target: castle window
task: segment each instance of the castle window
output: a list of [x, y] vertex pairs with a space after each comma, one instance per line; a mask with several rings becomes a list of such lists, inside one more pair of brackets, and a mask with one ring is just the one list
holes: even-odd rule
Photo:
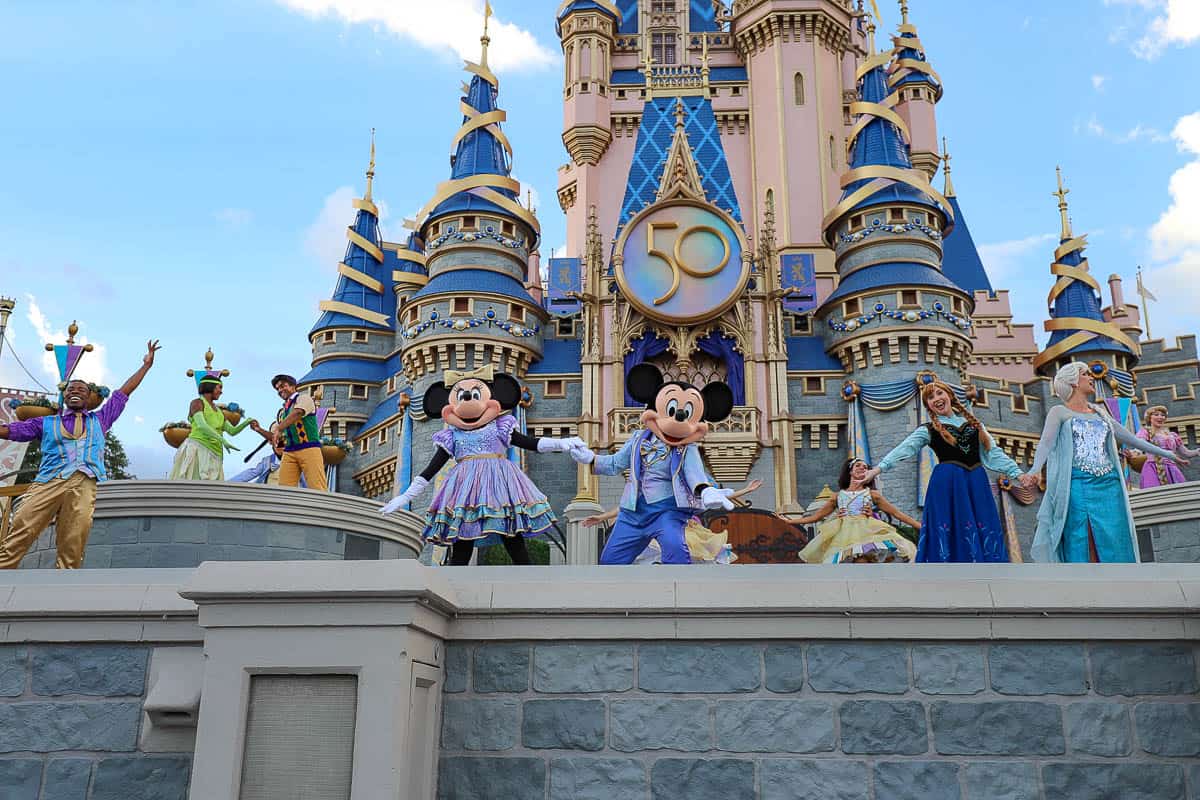
[[469, 315], [471, 312], [471, 302], [470, 298], [457, 297], [452, 299], [452, 314], [459, 315]]
[[366, 455], [368, 453], [369, 445], [369, 437], [364, 437], [359, 440], [359, 450], [360, 454]]
[[545, 384], [545, 398], [565, 398], [565, 381], [561, 380], [548, 380]]
[[[586, 41], [580, 45], [580, 69], [579, 74], [581, 78], [588, 78], [591, 74], [591, 63], [592, 59], [590, 42]], [[586, 83], [581, 89], [581, 91], [586, 91]]]
[[514, 227], [513, 223], [509, 222], [503, 222], [501, 226], [501, 231], [503, 235], [511, 237], [514, 232]]
[[525, 321], [525, 308], [515, 304], [509, 304], [509, 319], [512, 321], [522, 323]]
[[676, 0], [651, 0], [651, 9], [652, 13], [664, 13], [676, 11]]
[[556, 322], [556, 326], [557, 336], [561, 338], [573, 338], [576, 336], [575, 329], [575, 317], [559, 317]]
[[473, 216], [463, 216], [461, 224], [463, 230], [475, 230], [477, 227], [476, 218]]
[[580, 85], [579, 91], [582, 93], [586, 93], [590, 91], [588, 82], [584, 81]]
[[740, 96], [741, 92], [741, 88], [737, 86], [733, 86], [731, 90], [731, 96]]
[[904, 210], [894, 208], [889, 210], [889, 221], [903, 223], [905, 220]]
[[336, 333], [333, 331], [327, 331], [323, 333], [323, 343], [328, 344], [332, 344], [336, 342]]
[[962, 299], [958, 298], [952, 298], [952, 309], [955, 314], [965, 314], [965, 305]]
[[862, 228], [863, 226], [863, 219], [862, 215], [853, 215], [850, 220], [850, 229], [852, 232]]
[[626, 97], [626, 90], [618, 90], [617, 93], [617, 99], [625, 99]]
[[836, 142], [834, 135], [830, 135], [828, 139], [830, 166], [833, 169], [837, 169], [838, 165], [837, 161]]
[[378, 434], [378, 445], [385, 445], [388, 440], [388, 430], [387, 426], [382, 427]]
[[915, 290], [902, 290], [900, 293], [900, 305], [903, 307], [915, 307], [919, 306], [919, 292]]
[[848, 317], [861, 315], [862, 312], [860, 299], [856, 298], [844, 302], [843, 307], [843, 312], [844, 316]]
[[794, 102], [796, 106], [803, 106], [805, 102], [804, 79], [802, 73], [796, 72], [794, 75]]
[[803, 394], [825, 394], [824, 379], [820, 377], [804, 377]]
[[710, 87], [709, 92], [711, 97], [717, 97], [719, 93], [717, 87]]
[[352, 343], [367, 343], [369, 339], [367, 331], [356, 330], [352, 332]]
[[598, 83], [598, 91], [601, 96], [606, 96], [607, 92], [606, 86], [602, 83]]
[[843, 112], [843, 122], [846, 127], [852, 125], [852, 119], [849, 104], [844, 104], [842, 108]]
[[796, 336], [801, 335], [810, 335], [812, 332], [812, 327], [811, 316], [804, 314], [789, 314], [790, 328], [790, 335]]
[[410, 326], [417, 323], [419, 312], [419, 307], [413, 306], [407, 310], [406, 314], [407, 322]]
[[368, 395], [368, 390], [366, 385], [360, 384], [351, 384], [349, 390], [349, 397], [352, 399], [366, 399]]
[[674, 64], [676, 61], [676, 34], [673, 32], [655, 33], [652, 34], [652, 59], [657, 64]]

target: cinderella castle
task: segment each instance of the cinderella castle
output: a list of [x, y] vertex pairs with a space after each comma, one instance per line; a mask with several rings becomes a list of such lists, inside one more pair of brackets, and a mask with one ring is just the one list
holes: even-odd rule
[[[1148, 403], [1168, 406], [1172, 426], [1193, 443], [1200, 425], [1195, 339], [1142, 341], [1142, 316], [1112, 274], [1103, 286], [1085, 257], [1086, 235], [1072, 229], [1061, 173], [1056, 191], [1061, 244], [1047, 254], [1047, 348], [1038, 349], [1034, 323], [1013, 320], [1007, 291], [991, 284], [967, 225], [968, 196], [957, 196], [935, 109], [946, 88], [903, 1], [897, 33], [886, 40], [859, 0], [566, 0], [554, 18], [563, 54], [563, 164], [558, 171], [557, 202], [568, 223], [565, 256], [541, 262], [539, 220], [509, 173], [514, 146], [503, 132], [500, 80], [489, 68], [486, 24], [479, 63], [469, 63], [447, 180], [433, 188], [402, 243], [382, 240], [372, 190], [374, 154], [363, 194], [348, 211], [347, 246], [334, 289], [310, 332], [312, 367], [301, 383], [337, 407], [326, 432], [354, 444], [337, 477], [336, 491], [383, 499], [406, 487], [432, 456], [430, 437], [443, 424], [422, 414], [422, 392], [444, 372], [488, 364], [515, 376], [527, 389], [516, 415], [531, 435], [579, 435], [597, 449], [619, 446], [637, 425], [640, 410], [623, 389], [624, 372], [642, 360], [697, 384], [721, 378], [735, 391], [735, 412], [712, 430], [702, 449], [712, 475], [728, 486], [763, 479], [755, 504], [785, 515], [800, 513], [832, 482], [848, 454], [876, 461], [924, 419], [916, 392], [931, 375], [951, 384], [1017, 463], [1029, 466], [1052, 395], [1047, 378], [1065, 361], [1089, 362], [1112, 412], [1132, 428]], [[558, 510], [615, 506], [621, 480], [599, 478], [556, 457], [512, 452]], [[884, 492], [900, 507], [916, 512], [930, 463], [909, 462], [888, 476]], [[1007, 518], [1027, 552], [1035, 506], [1013, 504], [1002, 481], [996, 488]]]

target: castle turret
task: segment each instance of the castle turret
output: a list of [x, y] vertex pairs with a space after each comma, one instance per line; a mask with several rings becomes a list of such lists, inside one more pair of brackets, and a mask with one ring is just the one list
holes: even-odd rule
[[378, 223], [379, 211], [372, 198], [375, 159], [374, 130], [364, 196], [351, 202], [356, 214], [353, 223], [346, 231], [347, 245], [344, 257], [337, 265], [338, 279], [331, 299], [319, 302], [321, 313], [309, 336], [313, 351], [312, 369], [299, 380], [303, 388], [323, 387], [324, 405], [337, 407], [337, 414], [330, 418], [328, 434], [351, 439], [380, 399], [381, 387], [388, 377], [385, 361], [394, 346], [395, 295]]
[[911, 158], [914, 167], [922, 171], [931, 180], [936, 171], [940, 160], [938, 152], [935, 106], [943, 94], [941, 79], [929, 63], [915, 26], [909, 21], [907, 0], [899, 0], [902, 19], [897, 36], [893, 37], [895, 56], [888, 73], [888, 87], [896, 96], [895, 110], [908, 126]]
[[[933, 372], [950, 384], [963, 383], [971, 354], [971, 295], [942, 273], [943, 237], [954, 223], [949, 200], [932, 188], [924, 172], [913, 167], [906, 139], [906, 124], [892, 109], [885, 70], [891, 54], [887, 52], [868, 57], [858, 69], [857, 118], [852, 129], [850, 170], [842, 177], [843, 195], [825, 219], [825, 239], [834, 250], [839, 285], [814, 312], [824, 331], [825, 350], [840, 361], [849, 381], [847, 399], [862, 395], [867, 401], [857, 439], [865, 430], [871, 454], [887, 453], [920, 419], [911, 400], [919, 372]], [[910, 478], [889, 479], [888, 490], [903, 505], [916, 505], [916, 466], [901, 466]]]
[[1075, 360], [1090, 363], [1098, 383], [1122, 394], [1132, 394], [1131, 371], [1140, 356], [1140, 347], [1136, 341], [1103, 315], [1100, 285], [1090, 272], [1087, 260], [1083, 254], [1086, 247], [1086, 234], [1074, 236], [1066, 199], [1069, 190], [1063, 187], [1061, 168], [1056, 168], [1059, 189], [1052, 195], [1057, 198], [1061, 221], [1060, 245], [1056, 248], [1050, 270], [1055, 282], [1047, 297], [1049, 316], [1043, 328], [1051, 334], [1046, 347], [1033, 361], [1039, 374], [1051, 377], [1061, 365]]
[[424, 243], [424, 267], [429, 281], [411, 294], [400, 308], [402, 361], [405, 375], [422, 389], [448, 368], [460, 369], [487, 364], [519, 376], [542, 354], [541, 329], [547, 315], [526, 288], [529, 256], [537, 247], [540, 229], [535, 216], [519, 202], [520, 184], [511, 177], [512, 148], [500, 126], [507, 116], [497, 105], [499, 82], [487, 65], [488, 34], [486, 16], [480, 63], [467, 62], [466, 69], [473, 76], [461, 101], [463, 123], [452, 141], [451, 174], [416, 218], [417, 239]]
[[992, 292], [992, 286], [966, 222], [951, 177], [951, 157], [943, 137], [943, 162], [944, 186], [943, 193], [953, 214], [953, 228], [944, 236], [942, 265], [943, 273], [969, 294], [980, 291]]

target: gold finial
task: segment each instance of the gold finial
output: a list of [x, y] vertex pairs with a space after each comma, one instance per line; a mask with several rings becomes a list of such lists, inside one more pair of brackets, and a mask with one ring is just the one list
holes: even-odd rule
[[902, 26], [906, 26], [909, 24], [908, 15], [909, 9], [907, 0], [899, 0], [900, 10], [902, 17]]
[[372, 184], [374, 175], [375, 161], [375, 128], [372, 126], [369, 164], [366, 173], [366, 187], [364, 199], [368, 201], [372, 201]]
[[710, 69], [709, 64], [708, 39], [707, 34], [701, 33], [702, 42], [701, 63], [702, 67], [701, 69], [704, 86], [707, 88]]
[[488, 32], [489, 20], [493, 13], [489, 0], [485, 0], [483, 34], [480, 39], [481, 45], [481, 54], [480, 65], [485, 68], [488, 66], [487, 61], [487, 52], [490, 42], [490, 38]]
[[68, 331], [67, 344], [74, 344], [74, 338], [78, 331], [77, 321], [74, 319], [68, 327]]
[[[210, 346], [206, 351], [204, 355], [205, 363], [204, 372], [205, 374], [213, 372], [212, 366], [212, 362], [214, 358], [214, 354]], [[218, 370], [219, 377], [226, 377], [230, 375], [230, 371], [226, 369]], [[189, 377], [195, 377], [196, 371], [190, 368], [185, 374]]]
[[955, 196], [955, 192], [951, 178], [951, 155], [948, 150], [947, 138], [943, 136], [943, 170], [945, 183], [944, 187], [943, 194], [947, 198]]
[[1071, 225], [1070, 219], [1068, 215], [1068, 205], [1066, 201], [1066, 196], [1070, 190], [1064, 188], [1062, 174], [1060, 165], [1056, 167], [1058, 190], [1051, 195], [1058, 198], [1058, 208], [1060, 212], [1061, 220], [1061, 240], [1066, 240], [1072, 238]]
[[678, 131], [683, 131], [685, 127], [685, 118], [684, 105], [681, 97], [677, 96], [674, 110], [675, 122], [675, 129]]

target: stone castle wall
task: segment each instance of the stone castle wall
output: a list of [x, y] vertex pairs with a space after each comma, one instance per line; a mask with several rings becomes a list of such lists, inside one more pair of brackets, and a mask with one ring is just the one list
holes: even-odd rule
[[762, 642], [484, 642], [452, 644], [447, 653], [438, 796], [447, 800], [641, 800], [648, 795], [661, 800], [798, 800], [805, 798], [968, 800], [1109, 797], [1131, 800], [1200, 797], [1200, 705], [1197, 701], [1197, 648], [1193, 643], [832, 641]]

